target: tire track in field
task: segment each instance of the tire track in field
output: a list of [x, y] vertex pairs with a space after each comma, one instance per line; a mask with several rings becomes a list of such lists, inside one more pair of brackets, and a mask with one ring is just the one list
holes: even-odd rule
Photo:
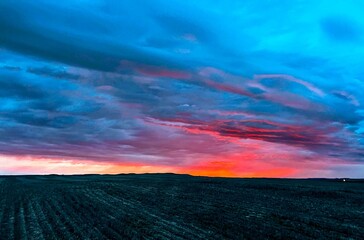
[[[1, 232], [2, 225], [1, 225], [3, 221], [3, 218], [5, 209], [3, 209], [7, 206], [6, 205], [3, 197], [0, 201], [0, 234]], [[4, 196], [2, 192], [1, 195], [2, 196]]]
[[21, 204], [19, 214], [20, 212], [19, 218], [19, 222], [20, 226], [21, 236], [22, 236], [24, 240], [28, 240], [27, 235], [26, 227], [27, 225], [25, 219], [25, 210], [23, 205], [23, 201]]
[[[89, 235], [88, 237], [91, 239], [107, 239], [107, 237], [100, 232], [98, 228], [95, 228], [95, 224], [96, 224], [95, 220], [100, 218], [99, 214], [94, 213], [94, 209], [92, 208], [86, 208], [79, 204], [83, 202], [84, 201], [79, 199], [75, 201], [71, 200], [70, 196], [68, 195], [64, 195], [63, 198], [63, 205], [65, 209], [66, 209], [68, 214], [72, 219], [76, 219], [77, 223], [81, 223], [85, 226], [83, 228]], [[77, 199], [75, 195], [73, 199]]]
[[[86, 192], [85, 188], [83, 191], [82, 189], [83, 196], [88, 197], [88, 201], [92, 201], [97, 203], [99, 205], [106, 206], [104, 205], [109, 206], [109, 208], [101, 208], [104, 209], [104, 210], [101, 216], [100, 213], [97, 217], [101, 218], [100, 217], [105, 215], [104, 220], [109, 224], [108, 228], [117, 234], [121, 238], [128, 238], [128, 234], [126, 236], [124, 232], [120, 232], [120, 228], [115, 228], [114, 226], [121, 216], [122, 215], [119, 214], [124, 214], [128, 217], [132, 215], [131, 214], [123, 211], [119, 211], [122, 209], [112, 210], [109, 205], [101, 199], [92, 195], [91, 196], [89, 192], [90, 190], [88, 188]], [[103, 227], [101, 225], [99, 230], [105, 233], [105, 231], [102, 231]], [[120, 215], [120, 216], [115, 216], [115, 214]]]
[[92, 229], [92, 225], [91, 227], [87, 222], [87, 221], [82, 220], [76, 221], [78, 220], [78, 216], [74, 214], [75, 212], [70, 211], [70, 208], [64, 203], [66, 202], [57, 201], [53, 198], [52, 197], [49, 201], [51, 205], [54, 208], [62, 222], [66, 225], [67, 229], [72, 235], [74, 238], [79, 239], [93, 239], [88, 236], [87, 236], [90, 231], [88, 231], [88, 229]]
[[[212, 237], [211, 232], [207, 230], [200, 228], [192, 224], [187, 224], [182, 220], [171, 222], [165, 219], [170, 218], [170, 214], [158, 211], [152, 207], [147, 207], [142, 203], [138, 201], [132, 201], [128, 200], [124, 197], [121, 199], [111, 194], [106, 192], [110, 197], [114, 198], [118, 201], [121, 201], [130, 206], [128, 207], [132, 207], [135, 205], [139, 205], [141, 208], [148, 209], [147, 213], [153, 215], [153, 217], [158, 219], [162, 221], [167, 224], [167, 227], [171, 227], [171, 223], [174, 228], [178, 228], [177, 234], [180, 234], [180, 230], [190, 234], [195, 235], [192, 237], [199, 237], [201, 238]], [[120, 184], [117, 185], [111, 184], [112, 188], [124, 190], [127, 188], [129, 193], [133, 192], [128, 189], [132, 189], [136, 192], [140, 192], [142, 187], [138, 186], [128, 186], [130, 185], [120, 187]], [[198, 199], [195, 204], [197, 205], [199, 209], [206, 209], [210, 203], [202, 200]], [[158, 189], [154, 187], [150, 187], [146, 190], [147, 192], [151, 189]], [[182, 237], [186, 237], [184, 234]], [[198, 234], [202, 234], [202, 236]]]
[[[85, 208], [82, 203], [86, 200], [84, 199], [79, 200], [76, 196], [72, 196], [70, 201], [73, 208], [79, 212], [84, 216], [88, 214], [92, 214], [90, 218], [86, 218], [88, 222], [89, 221], [93, 221], [93, 224], [95, 224], [94, 228], [96, 228], [99, 233], [106, 239], [122, 239], [129, 238], [129, 236], [119, 232], [118, 229], [114, 228], [114, 227], [109, 225], [108, 223], [112, 223], [116, 220], [115, 216], [111, 215], [109, 211], [109, 209], [102, 209], [104, 210], [101, 214], [94, 211], [97, 208]], [[88, 202], [92, 202], [95, 203], [94, 206], [98, 206], [97, 205], [94, 198], [90, 199], [87, 199]], [[84, 194], [81, 196], [85, 196]]]
[[[191, 235], [195, 238], [200, 236], [196, 233], [191, 231], [190, 228], [193, 228], [198, 231], [201, 230], [192, 225], [187, 225], [182, 222], [177, 223], [175, 222], [171, 222], [162, 218], [161, 216], [157, 216], [156, 214], [152, 213], [151, 209], [141, 203], [137, 201], [131, 201], [124, 198], [119, 198], [106, 192], [101, 189], [102, 193], [98, 193], [99, 195], [101, 194], [100, 198], [105, 198], [106, 195], [108, 200], [113, 199], [113, 202], [122, 204], [127, 206], [129, 210], [133, 209], [136, 214], [141, 214], [140, 209], [143, 209], [142, 216], [147, 222], [154, 222], [154, 227], [158, 234], [162, 234], [166, 237], [170, 238], [171, 234], [176, 238], [186, 238], [186, 233]], [[169, 229], [169, 232], [161, 233], [156, 230], [157, 226]], [[130, 187], [135, 190], [140, 191], [140, 187]], [[159, 211], [159, 214], [164, 215], [165, 219], [169, 217]], [[186, 225], [188, 227], [183, 228], [182, 225]], [[147, 220], [146, 216], [152, 218]], [[155, 223], [159, 223], [157, 225]], [[191, 236], [188, 237], [191, 238]]]
[[[134, 219], [136, 215], [128, 209], [127, 210], [123, 208], [119, 208], [111, 204], [110, 202], [106, 201], [102, 195], [95, 194], [95, 190], [90, 190], [88, 189], [83, 191], [84, 196], [93, 201], [99, 203], [97, 204], [103, 206], [104, 212], [108, 217], [108, 222], [113, 224], [113, 225], [118, 223], [116, 222], [120, 222], [122, 224], [129, 219], [134, 217]], [[127, 230], [129, 230], [133, 232], [133, 233], [137, 235], [138, 234], [133, 227], [134, 226], [128, 226], [131, 228]], [[124, 235], [124, 233], [120, 233], [120, 229], [114, 229], [117, 231], [121, 234]], [[100, 190], [96, 190], [97, 193]]]
[[[47, 217], [43, 209], [40, 205], [40, 200], [38, 199], [36, 199], [31, 205], [34, 210], [33, 213], [39, 220], [39, 224], [40, 224], [44, 234], [43, 233], [44, 238], [48, 240], [49, 239], [56, 240], [57, 238]], [[33, 204], [34, 202], [34, 206]]]
[[[121, 199], [109, 194], [103, 190], [99, 190], [95, 195], [105, 204], [114, 209], [117, 210], [116, 205], [109, 203], [111, 198], [114, 203], [118, 203], [127, 206], [128, 211], [133, 211], [138, 214], [142, 213], [142, 216], [147, 216], [151, 218], [146, 221], [151, 221], [158, 224], [163, 229], [168, 229], [169, 234], [167, 236], [177, 236], [181, 234], [181, 232], [186, 232], [190, 234], [194, 238], [198, 237], [199, 238], [204, 238], [209, 235], [206, 231], [198, 228], [194, 226], [188, 225], [184, 228], [180, 226], [175, 223], [172, 223], [166, 220], [161, 217], [154, 214], [149, 210], [147, 210], [145, 206], [142, 206], [139, 202], [127, 200], [123, 198]], [[193, 231], [188, 228], [192, 228], [191, 227], [200, 232], [198, 233]], [[185, 235], [180, 237], [186, 237]], [[104, 200], [105, 198], [109, 201]], [[143, 210], [141, 213], [141, 208]], [[169, 216], [164, 216], [167, 217]]]
[[32, 209], [31, 203], [32, 199], [29, 199], [26, 204], [25, 207], [27, 213], [25, 217], [27, 225], [26, 224], [27, 228], [28, 235], [30, 239], [39, 240], [44, 240], [43, 232], [41, 226], [40, 226], [38, 218], [37, 218], [33, 208]]
[[44, 200], [42, 201], [42, 205], [46, 211], [45, 214], [46, 212], [47, 219], [55, 232], [57, 232], [57, 236], [62, 236], [63, 239], [71, 240], [74, 239], [71, 234], [68, 230], [66, 225], [60, 220], [59, 216], [60, 214], [59, 213], [57, 214], [52, 207], [49, 202], [50, 201]]
[[13, 234], [13, 232], [10, 226], [11, 215], [11, 211], [9, 202], [8, 198], [6, 198], [3, 204], [4, 204], [3, 218], [0, 224], [0, 234], [1, 238], [6, 239], [12, 239], [11, 234]]
[[27, 240], [27, 233], [25, 227], [26, 226], [25, 221], [24, 215], [23, 200], [19, 200], [15, 206], [14, 217], [15, 218], [14, 223], [14, 233], [15, 239], [18, 239]]
[[8, 227], [9, 233], [8, 238], [9, 240], [14, 239], [15, 239], [15, 234], [14, 236], [15, 230], [15, 209], [14, 204], [11, 204], [10, 207], [8, 223]]

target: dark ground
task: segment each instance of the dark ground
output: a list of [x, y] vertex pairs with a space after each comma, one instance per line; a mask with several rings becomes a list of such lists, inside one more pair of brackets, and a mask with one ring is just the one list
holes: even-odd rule
[[95, 175], [79, 176], [26, 176], [0, 177], [0, 239], [141, 239], [311, 239], [364, 239], [364, 181], [314, 180], [262, 179], [233, 179], [194, 177], [184, 175], [162, 174], [146, 174], [144, 175], [126, 175], [104, 176]]

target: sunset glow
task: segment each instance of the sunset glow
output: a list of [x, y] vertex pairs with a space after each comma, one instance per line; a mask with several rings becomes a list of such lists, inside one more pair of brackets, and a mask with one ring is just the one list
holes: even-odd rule
[[0, 2], [0, 29], [0, 174], [100, 174], [169, 172], [209, 176], [238, 177], [364, 177], [364, 167], [364, 78], [364, 19], [361, 12], [364, 2], [337, 1], [333, 5], [331, 0], [313, 1], [284, 1], [277, 5], [274, 1], [137, 1], [5, 1]]

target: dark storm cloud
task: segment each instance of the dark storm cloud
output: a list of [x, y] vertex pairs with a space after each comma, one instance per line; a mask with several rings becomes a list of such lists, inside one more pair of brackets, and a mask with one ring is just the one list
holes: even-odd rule
[[[103, 71], [118, 71], [122, 61], [127, 60], [147, 64], [153, 66], [167, 66], [177, 68], [181, 68], [184, 64], [176, 61], [172, 55], [164, 53], [160, 53], [147, 48], [139, 48], [128, 41], [129, 28], [122, 27], [115, 31], [108, 31], [108, 24], [114, 24], [111, 16], [102, 15], [92, 12], [96, 9], [90, 9], [86, 10], [77, 3], [72, 3], [68, 6], [55, 4], [47, 1], [42, 1], [37, 3], [33, 3], [28, 1], [21, 1], [14, 5], [9, 1], [2, 1], [0, 5], [2, 12], [8, 12], [0, 17], [0, 42], [3, 47], [16, 51], [72, 65]], [[127, 13], [125, 17], [121, 17], [127, 12], [127, 9], [119, 9], [123, 12], [118, 19], [119, 23], [131, 22], [135, 20]], [[59, 15], [54, 15], [52, 11], [56, 11]], [[135, 37], [141, 37], [137, 31]], [[49, 12], [48, 9], [54, 10]]]

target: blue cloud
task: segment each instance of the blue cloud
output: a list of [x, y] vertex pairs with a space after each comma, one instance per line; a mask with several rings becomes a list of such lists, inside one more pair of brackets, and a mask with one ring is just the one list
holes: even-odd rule
[[[342, 160], [350, 163], [361, 162], [364, 153], [363, 132], [363, 57], [364, 53], [363, 36], [364, 19], [360, 10], [363, 4], [354, 5], [346, 1], [305, 1], [247, 1], [176, 1], [87, 1], [39, 2], [5, 0], [0, 3], [0, 27], [0, 154], [25, 154], [45, 156], [63, 156], [71, 158], [121, 161], [127, 156], [139, 155], [133, 160], [138, 161], [144, 156], [154, 156], [169, 164], [180, 164], [175, 160], [177, 153], [185, 160], [192, 156], [210, 154], [201, 145], [207, 139], [195, 134], [202, 132], [218, 139], [226, 137], [241, 141], [254, 140], [294, 147], [325, 157]], [[221, 151], [236, 149], [228, 141], [217, 141], [214, 146]], [[196, 146], [188, 146], [187, 142], [194, 142]], [[171, 145], [178, 140], [182, 145]]]

